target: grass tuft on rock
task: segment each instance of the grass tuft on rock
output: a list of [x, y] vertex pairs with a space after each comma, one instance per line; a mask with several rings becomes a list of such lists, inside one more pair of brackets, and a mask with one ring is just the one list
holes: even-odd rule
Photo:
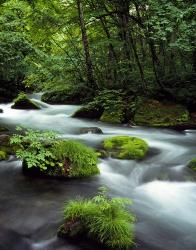
[[66, 163], [67, 165], [68, 176], [73, 178], [82, 177], [87, 177], [92, 175], [99, 174], [99, 170], [97, 166], [98, 161], [96, 152], [92, 149], [83, 144], [76, 141], [67, 140], [63, 141], [56, 142], [52, 149], [52, 151], [55, 157], [59, 161], [64, 163], [64, 168]]
[[104, 149], [110, 152], [112, 157], [120, 159], [139, 159], [143, 158], [146, 154], [148, 150], [148, 144], [142, 139], [136, 137], [124, 136], [116, 136], [109, 138], [105, 139], [103, 143]]
[[128, 204], [132, 204], [130, 200], [121, 198], [111, 198], [108, 196], [106, 191], [102, 190], [98, 195], [91, 199], [80, 199], [71, 201], [65, 205], [64, 210], [64, 215], [65, 223], [61, 228], [58, 234], [61, 237], [73, 238], [84, 234], [84, 237], [87, 236], [95, 241], [104, 245], [111, 249], [127, 249], [134, 244], [134, 236], [133, 225], [135, 218], [133, 214], [128, 211], [127, 206]]

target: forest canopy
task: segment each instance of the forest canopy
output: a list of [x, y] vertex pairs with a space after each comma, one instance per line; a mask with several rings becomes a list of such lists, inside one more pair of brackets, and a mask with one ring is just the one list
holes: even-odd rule
[[129, 90], [133, 92], [148, 93], [159, 90], [165, 90], [182, 87], [182, 82], [193, 83], [196, 64], [195, 59], [195, 32], [196, 24], [194, 16], [196, 5], [193, 1], [169, 0], [87, 0], [8, 0], [0, 2], [0, 79], [2, 83], [15, 85], [16, 89], [22, 84], [38, 90], [49, 89], [63, 90], [78, 87], [86, 87], [93, 90], [112, 89], [120, 89]]

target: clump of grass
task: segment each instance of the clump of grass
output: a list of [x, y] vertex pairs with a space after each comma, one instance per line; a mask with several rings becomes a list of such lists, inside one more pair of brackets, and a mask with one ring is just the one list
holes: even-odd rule
[[98, 160], [96, 152], [92, 149], [83, 144], [76, 141], [66, 140], [64, 141], [60, 141], [56, 142], [52, 149], [53, 154], [58, 161], [62, 161], [63, 162], [66, 158], [67, 160], [69, 165], [68, 169], [69, 173], [68, 172], [69, 177], [85, 177], [97, 174], [99, 173], [99, 170], [97, 166]]
[[117, 198], [110, 198], [107, 194], [106, 190], [102, 189], [98, 195], [91, 199], [84, 199], [74, 200], [65, 205], [64, 209], [64, 213], [65, 225], [63, 229], [65, 236], [69, 236], [73, 233], [68, 226], [71, 221], [71, 224], [79, 222], [79, 227], [74, 229], [76, 234], [81, 233], [82, 229], [89, 237], [95, 239], [99, 242], [112, 249], [127, 249], [134, 244], [134, 235], [133, 224], [135, 220], [134, 215], [127, 210], [127, 205], [131, 204], [131, 200], [127, 199]]

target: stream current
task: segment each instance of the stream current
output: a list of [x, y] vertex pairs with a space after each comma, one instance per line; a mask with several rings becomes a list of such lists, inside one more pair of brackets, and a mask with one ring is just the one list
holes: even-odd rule
[[[0, 106], [4, 111], [0, 116], [0, 123], [13, 128], [18, 125], [36, 129], [53, 130], [59, 132], [63, 138], [75, 139], [93, 147], [99, 147], [104, 138], [116, 135], [127, 135], [141, 137], [149, 143], [150, 149], [146, 158], [140, 161], [108, 159], [100, 160], [99, 167], [101, 171], [101, 175], [86, 179], [66, 181], [39, 179], [23, 176], [21, 169], [21, 162], [12, 156], [6, 161], [0, 161], [0, 250], [99, 250], [96, 246], [87, 243], [67, 242], [56, 237], [57, 228], [62, 222], [62, 208], [65, 202], [78, 196], [87, 197], [94, 195], [100, 186], [108, 186], [111, 196], [125, 197], [132, 198], [133, 204], [130, 209], [134, 212], [137, 218], [135, 232], [137, 245], [131, 249], [136, 250], [196, 250], [196, 183], [191, 172], [185, 167], [188, 161], [195, 156], [196, 147], [195, 143], [196, 137], [196, 130], [189, 130], [178, 132], [173, 130], [138, 127], [117, 126], [83, 119], [72, 118], [71, 115], [80, 107], [72, 105], [49, 105], [40, 101], [40, 95], [32, 95], [31, 98], [40, 104], [42, 109], [37, 111], [15, 110], [11, 108], [11, 104], [1, 104]], [[100, 127], [104, 134], [80, 134], [79, 130], [83, 127]]]

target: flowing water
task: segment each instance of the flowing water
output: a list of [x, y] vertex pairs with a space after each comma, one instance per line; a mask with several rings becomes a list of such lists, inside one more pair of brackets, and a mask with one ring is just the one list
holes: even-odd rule
[[[56, 230], [62, 222], [62, 209], [64, 202], [78, 196], [89, 197], [96, 193], [97, 189], [104, 185], [108, 187], [111, 195], [131, 198], [134, 202], [130, 209], [136, 214], [137, 218], [135, 229], [137, 244], [133, 249], [144, 250], [196, 250], [196, 184], [191, 173], [185, 166], [190, 159], [195, 156], [195, 149], [196, 130], [190, 130], [180, 132], [164, 129], [157, 129], [137, 127], [116, 126], [83, 119], [71, 118], [71, 115], [80, 107], [71, 105], [48, 105], [39, 100], [40, 96], [34, 95], [32, 98], [41, 105], [42, 109], [37, 111], [14, 110], [10, 108], [12, 104], [1, 104], [0, 106], [4, 111], [0, 116], [0, 123], [5, 124], [11, 128], [20, 125], [35, 129], [54, 130], [59, 132], [63, 138], [77, 139], [92, 147], [99, 147], [104, 138], [115, 135], [123, 135], [138, 136], [144, 139], [149, 143], [150, 149], [146, 159], [139, 161], [133, 161], [110, 159], [100, 160], [99, 167], [102, 173], [98, 176], [81, 180], [74, 180], [66, 181], [39, 179], [23, 176], [21, 169], [21, 162], [13, 157], [7, 161], [0, 161], [0, 250], [81, 250], [86, 249], [93, 250], [99, 248], [85, 243], [69, 243], [56, 238]], [[80, 134], [79, 130], [83, 127], [100, 127], [104, 134]]]

